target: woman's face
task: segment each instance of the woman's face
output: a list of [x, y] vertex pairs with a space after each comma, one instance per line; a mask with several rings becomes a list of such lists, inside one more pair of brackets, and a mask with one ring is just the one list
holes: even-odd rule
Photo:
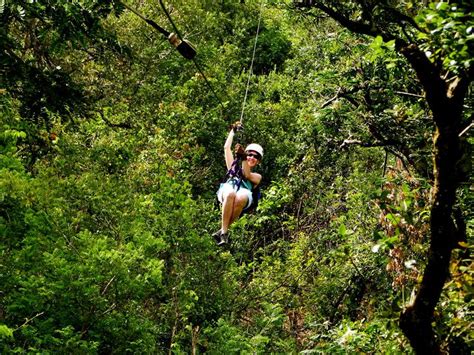
[[260, 157], [258, 153], [254, 151], [247, 151], [247, 162], [249, 166], [249, 167], [253, 167], [257, 165], [260, 161], [259, 159]]

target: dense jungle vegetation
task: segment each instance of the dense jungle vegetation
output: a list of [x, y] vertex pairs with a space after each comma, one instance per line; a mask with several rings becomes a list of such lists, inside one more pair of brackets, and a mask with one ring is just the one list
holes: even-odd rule
[[[117, 0], [0, 0], [0, 353], [228, 354], [237, 353], [435, 353], [470, 354], [473, 348], [473, 248], [474, 228], [472, 163], [474, 18], [472, 1], [338, 0], [166, 0], [163, 4], [180, 32], [198, 51], [194, 61], [184, 58], [159, 32]], [[215, 197], [218, 184], [226, 172], [223, 147], [230, 125], [239, 119], [243, 108], [244, 131], [238, 137], [241, 143], [259, 142], [266, 153], [257, 171], [263, 175], [261, 199], [257, 210], [240, 218], [231, 228], [231, 246], [219, 249], [211, 236], [219, 227], [220, 213]], [[174, 29], [159, 1], [123, 0], [170, 33]], [[257, 29], [255, 62], [250, 70]], [[243, 104], [249, 78], [247, 102]]]

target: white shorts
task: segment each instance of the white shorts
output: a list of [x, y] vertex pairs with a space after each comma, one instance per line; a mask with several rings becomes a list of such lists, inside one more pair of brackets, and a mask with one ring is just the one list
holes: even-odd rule
[[237, 189], [237, 184], [233, 183], [236, 180], [230, 180], [225, 183], [221, 183], [218, 191], [217, 194], [218, 199], [220, 203], [223, 203], [224, 197], [224, 195], [226, 195], [233, 191], [237, 193], [237, 191], [241, 194], [246, 194], [247, 196], [247, 201], [248, 199], [246, 206], [245, 205], [244, 210], [250, 207], [253, 201], [252, 194], [252, 192], [241, 185], [239, 189]]

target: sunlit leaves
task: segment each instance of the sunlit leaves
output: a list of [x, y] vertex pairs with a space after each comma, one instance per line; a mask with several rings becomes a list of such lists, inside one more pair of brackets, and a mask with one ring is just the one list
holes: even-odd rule
[[395, 39], [385, 43], [381, 36], [377, 36], [370, 45], [371, 52], [368, 53], [367, 57], [370, 61], [375, 62], [378, 60], [383, 60], [386, 64], [387, 69], [395, 68], [400, 60], [396, 55], [394, 49], [395, 51]]
[[13, 329], [12, 329], [7, 326], [3, 324], [0, 324], [0, 338], [12, 338], [13, 340]]
[[429, 7], [416, 18], [418, 22], [426, 31], [425, 33], [421, 32], [418, 36], [423, 42], [423, 48], [427, 56], [434, 62], [441, 61], [445, 69], [458, 73], [466, 71], [473, 65], [473, 55], [474, 35], [473, 31], [474, 21], [472, 14], [472, 6], [465, 2], [461, 1], [457, 3], [443, 2], [432, 2]]

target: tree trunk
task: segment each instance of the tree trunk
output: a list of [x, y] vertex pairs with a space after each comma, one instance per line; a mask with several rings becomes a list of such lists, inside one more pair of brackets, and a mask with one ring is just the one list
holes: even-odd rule
[[[396, 32], [378, 31], [377, 27], [368, 22], [353, 20], [342, 11], [344, 1], [338, 1], [333, 7], [325, 1], [303, 1], [298, 4], [303, 7], [317, 7], [352, 32], [373, 36], [381, 35], [385, 41], [395, 39], [395, 49], [405, 57], [414, 70], [426, 94], [426, 100], [432, 112], [436, 130], [434, 137], [434, 186], [430, 220], [431, 231], [427, 265], [417, 294], [413, 303], [404, 310], [400, 316], [400, 326], [416, 353], [426, 353], [435, 354], [441, 352], [439, 341], [436, 338], [432, 324], [434, 311], [449, 273], [449, 266], [452, 251], [461, 239], [463, 234], [462, 227], [457, 228], [453, 218], [453, 208], [456, 201], [456, 191], [460, 184], [459, 180], [460, 174], [458, 164], [461, 159], [460, 141], [459, 136], [463, 113], [462, 108], [468, 85], [474, 76], [474, 70], [471, 66], [468, 72], [449, 83], [442, 78], [442, 67], [438, 64], [432, 63], [423, 51], [415, 44], [401, 38]], [[406, 21], [407, 17], [397, 12], [399, 21]], [[418, 29], [416, 23], [412, 20], [410, 24]]]
[[422, 354], [426, 353], [436, 354], [441, 352], [439, 341], [436, 337], [432, 325], [434, 311], [440, 297], [444, 285], [449, 275], [449, 267], [452, 250], [457, 246], [459, 239], [459, 232], [456, 228], [453, 218], [453, 209], [456, 199], [456, 191], [459, 185], [458, 163], [461, 157], [459, 133], [462, 116], [462, 104], [464, 96], [463, 90], [453, 93], [448, 87], [446, 95], [442, 101], [430, 102], [436, 127], [436, 132], [434, 136], [434, 186], [430, 220], [431, 233], [428, 260], [423, 276], [418, 293], [412, 305], [408, 306], [402, 313], [400, 317], [400, 326], [416, 353]]

